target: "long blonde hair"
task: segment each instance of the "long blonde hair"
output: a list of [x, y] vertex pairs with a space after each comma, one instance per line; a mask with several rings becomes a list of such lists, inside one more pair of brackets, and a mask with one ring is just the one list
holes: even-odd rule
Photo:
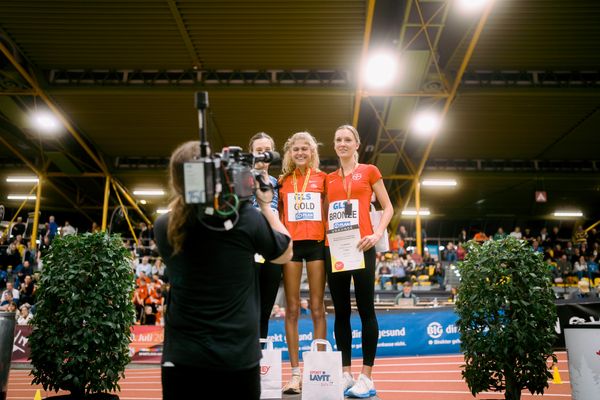
[[291, 148], [296, 141], [302, 140], [308, 143], [311, 151], [311, 159], [309, 168], [316, 170], [318, 169], [320, 162], [318, 151], [318, 144], [315, 138], [308, 132], [304, 131], [302, 132], [298, 132], [292, 135], [286, 142], [283, 147], [284, 155], [282, 163], [282, 172], [279, 178], [280, 184], [288, 176], [293, 173], [296, 167], [291, 154]]
[[167, 238], [174, 251], [173, 255], [182, 251], [184, 242], [186, 237], [186, 226], [194, 217], [194, 207], [185, 203], [184, 194], [184, 178], [183, 163], [194, 160], [200, 156], [200, 141], [189, 141], [182, 144], [175, 149], [171, 155], [169, 167], [169, 183], [171, 194], [170, 213], [167, 231]]
[[[350, 131], [353, 135], [359, 147], [361, 143], [359, 134], [357, 130], [354, 126], [345, 124], [339, 127], [334, 131], [336, 132], [342, 130], [346, 130]], [[358, 162], [359, 156], [358, 151], [356, 151], [354, 155], [355, 161]]]

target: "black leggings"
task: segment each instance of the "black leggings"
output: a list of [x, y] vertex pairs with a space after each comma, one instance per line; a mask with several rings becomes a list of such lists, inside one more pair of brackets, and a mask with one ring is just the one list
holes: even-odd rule
[[178, 400], [190, 398], [190, 394], [197, 393], [196, 398], [236, 398], [241, 396], [245, 399], [258, 400], [261, 392], [260, 383], [260, 367], [258, 366], [244, 370], [237, 370], [217, 371], [212, 368], [206, 368], [186, 366], [176, 366], [172, 367], [161, 367], [163, 400]]
[[335, 319], [334, 330], [337, 347], [342, 353], [342, 366], [351, 366], [351, 356], [352, 330], [350, 321], [351, 315], [351, 297], [350, 288], [351, 278], [354, 278], [354, 290], [356, 302], [362, 325], [362, 343], [363, 365], [373, 367], [376, 353], [379, 331], [374, 305], [375, 264], [376, 260], [374, 247], [364, 252], [365, 268], [363, 269], [345, 272], [332, 273], [329, 247], [326, 247], [326, 267], [327, 280], [335, 311]]
[[269, 320], [282, 278], [282, 266], [278, 264], [274, 264], [267, 261], [263, 264], [257, 264], [259, 268], [260, 305], [260, 337], [265, 339], [268, 335]]

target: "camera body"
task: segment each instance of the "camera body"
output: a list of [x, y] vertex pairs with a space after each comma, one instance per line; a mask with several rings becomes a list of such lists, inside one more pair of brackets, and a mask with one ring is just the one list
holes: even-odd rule
[[241, 147], [231, 146], [223, 149], [221, 153], [201, 158], [184, 164], [184, 176], [185, 198], [186, 204], [195, 204], [209, 206], [213, 204], [215, 195], [228, 194], [234, 195], [240, 200], [246, 200], [253, 195], [255, 184], [255, 177], [253, 171], [255, 155], [248, 153], [243, 153]]

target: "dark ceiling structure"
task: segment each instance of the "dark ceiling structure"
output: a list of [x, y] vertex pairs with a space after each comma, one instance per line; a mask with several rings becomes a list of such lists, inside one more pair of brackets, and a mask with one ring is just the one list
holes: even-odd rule
[[[375, 163], [382, 172], [396, 209], [394, 227], [402, 221], [401, 210], [415, 206], [415, 191], [419, 191], [420, 206], [431, 210], [430, 218], [473, 220], [492, 218], [547, 220], [556, 209], [578, 209], [592, 222], [600, 218], [600, 3], [593, 0], [494, 0], [478, 12], [466, 15], [458, 10], [458, 0], [307, 0], [303, 1], [181, 0], [35, 0], [0, 3], [0, 203], [14, 213], [22, 202], [7, 199], [8, 193], [29, 192], [32, 186], [13, 186], [4, 176], [35, 174], [42, 177], [41, 208], [49, 212], [75, 213], [91, 221], [100, 221], [106, 188], [110, 187], [109, 207], [131, 200], [147, 220], [152, 220], [156, 208], [167, 205], [168, 198], [144, 198], [132, 194], [137, 188], [166, 188], [168, 156], [180, 142], [198, 139], [198, 123], [193, 101], [195, 91], [209, 92], [208, 134], [213, 151], [230, 144], [246, 147], [250, 137], [259, 130], [271, 134], [279, 147], [294, 132], [308, 130], [324, 145], [320, 149], [323, 170], [332, 171], [337, 166], [332, 144], [335, 128], [348, 122], [357, 125], [361, 134], [361, 162]], [[383, 48], [392, 49], [402, 61], [393, 88], [371, 90], [361, 80], [359, 67], [370, 52]], [[435, 136], [421, 137], [411, 129], [412, 116], [424, 108], [444, 115], [442, 126]], [[62, 119], [62, 130], [50, 136], [32, 126], [29, 116], [37, 110], [49, 110]], [[428, 177], [457, 179], [458, 185], [450, 190], [419, 188], [418, 182]], [[536, 191], [547, 192], [547, 202], [536, 202]]]

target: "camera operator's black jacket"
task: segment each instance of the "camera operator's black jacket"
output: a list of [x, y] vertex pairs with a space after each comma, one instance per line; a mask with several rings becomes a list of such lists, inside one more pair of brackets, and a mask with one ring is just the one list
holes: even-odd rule
[[197, 222], [189, 229], [183, 252], [174, 256], [167, 240], [168, 213], [157, 218], [155, 226], [155, 235], [160, 254], [164, 259], [171, 286], [165, 321], [165, 336], [163, 354], [163, 362], [169, 361], [176, 365], [222, 369], [248, 369], [258, 365], [261, 355], [259, 343], [259, 309], [258, 270], [254, 262], [254, 253], [260, 253], [267, 259], [276, 259], [287, 249], [290, 239], [281, 233], [273, 231], [262, 214], [247, 202], [243, 202], [239, 209], [240, 219], [233, 229], [223, 232], [212, 231]]

